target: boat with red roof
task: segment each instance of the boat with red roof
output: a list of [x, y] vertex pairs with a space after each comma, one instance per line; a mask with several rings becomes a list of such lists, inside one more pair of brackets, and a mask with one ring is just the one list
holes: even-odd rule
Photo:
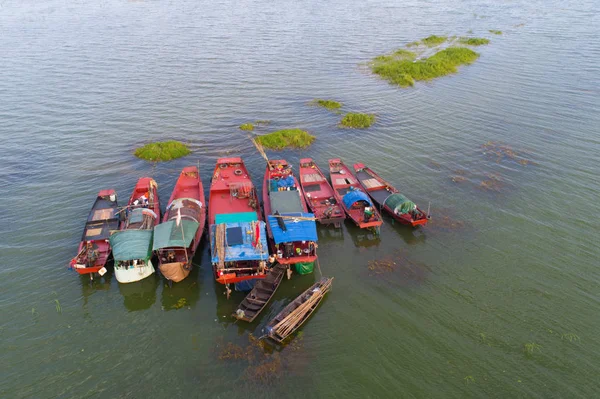
[[153, 229], [160, 221], [160, 205], [157, 182], [149, 177], [142, 177], [138, 181], [131, 195], [127, 207], [121, 212], [125, 215], [121, 223], [120, 231], [111, 235], [110, 242], [113, 249], [115, 278], [121, 283], [129, 283], [141, 280], [153, 274], [155, 270], [151, 260], [152, 256], [152, 241]]
[[383, 222], [381, 216], [377, 210], [369, 196], [363, 191], [359, 182], [346, 165], [338, 158], [329, 160], [330, 177], [336, 200], [342, 205], [347, 215], [361, 228], [373, 228], [378, 233]]
[[192, 260], [202, 238], [206, 222], [206, 209], [204, 191], [198, 169], [195, 165], [183, 168], [175, 185], [165, 212], [162, 223], [154, 228], [153, 249], [157, 252], [159, 268], [164, 277], [173, 282], [179, 282], [188, 276], [193, 266]]
[[71, 261], [69, 267], [81, 275], [88, 274], [92, 280], [95, 273], [102, 275], [106, 272], [105, 266], [111, 254], [112, 250], [109, 241], [110, 233], [119, 229], [119, 224], [120, 220], [116, 193], [114, 189], [100, 190], [89, 214], [85, 225], [82, 238], [78, 249], [78, 253]]
[[362, 163], [356, 163], [354, 167], [357, 179], [365, 190], [377, 205], [387, 211], [393, 218], [401, 223], [414, 227], [427, 224], [430, 216], [424, 212], [414, 203], [402, 194], [394, 187]]
[[345, 214], [342, 207], [335, 198], [333, 189], [316, 163], [310, 158], [304, 158], [300, 160], [300, 169], [299, 171], [300, 183], [307, 205], [319, 222], [324, 225], [333, 225], [337, 228], [341, 227], [342, 222], [345, 220]]
[[263, 185], [263, 194], [264, 210], [267, 221], [267, 231], [270, 241], [272, 253], [276, 254], [278, 263], [285, 265], [293, 265], [298, 273], [307, 274], [312, 272], [317, 258], [316, 249], [318, 240], [314, 215], [309, 213], [302, 189], [293, 173], [290, 165], [284, 160], [268, 160]]
[[248, 291], [252, 289], [257, 279], [266, 278], [266, 262], [269, 256], [265, 224], [262, 217], [256, 189], [252, 182], [246, 167], [242, 159], [238, 157], [218, 159], [212, 178], [209, 196], [209, 230], [211, 254], [211, 260], [216, 281], [226, 286], [229, 294], [229, 284], [234, 284], [237, 291]]

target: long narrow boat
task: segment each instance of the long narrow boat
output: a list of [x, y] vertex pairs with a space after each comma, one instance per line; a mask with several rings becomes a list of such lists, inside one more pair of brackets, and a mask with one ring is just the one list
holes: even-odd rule
[[296, 331], [302, 324], [306, 322], [311, 315], [321, 302], [325, 295], [331, 288], [333, 278], [322, 277], [319, 281], [310, 287], [288, 305], [276, 316], [269, 322], [265, 328], [266, 336], [281, 344], [285, 339]]
[[273, 296], [280, 284], [287, 269], [283, 266], [277, 263], [267, 274], [266, 278], [259, 280], [254, 286], [252, 290], [239, 305], [233, 316], [240, 320], [248, 322], [252, 322], [266, 306]]
[[334, 191], [334, 195], [338, 203], [342, 205], [347, 215], [361, 228], [373, 228], [378, 232], [383, 222], [381, 216], [377, 210], [369, 196], [361, 189], [361, 185], [353, 175], [348, 167], [339, 159], [329, 159], [330, 177]]
[[160, 215], [160, 205], [157, 188], [157, 184], [154, 179], [147, 177], [142, 177], [138, 181], [131, 195], [127, 206], [124, 211], [125, 216], [122, 221], [120, 231], [111, 235], [110, 240], [113, 249], [115, 278], [121, 283], [129, 283], [141, 280], [153, 274], [155, 270], [151, 261], [152, 253], [152, 236], [153, 228], [158, 224]]
[[268, 251], [267, 236], [256, 191], [245, 165], [240, 157], [218, 159], [212, 178], [209, 197], [209, 229], [211, 252], [211, 260], [216, 281], [227, 286], [227, 293], [231, 292], [228, 286], [233, 283], [237, 291], [250, 291], [258, 279], [265, 278], [266, 261], [269, 256]]
[[393, 218], [401, 223], [414, 227], [427, 224], [430, 217], [394, 187], [362, 163], [358, 163], [353, 166], [358, 180], [364, 189], [378, 206], [388, 212]]
[[173, 282], [179, 282], [188, 276], [192, 268], [192, 260], [201, 240], [206, 222], [206, 211], [204, 191], [198, 168], [194, 166], [189, 166], [184, 168], [180, 174], [168, 203], [162, 223], [155, 227], [153, 248], [158, 254], [159, 268], [164, 277]]
[[105, 266], [111, 254], [111, 247], [109, 241], [111, 231], [116, 231], [119, 227], [119, 220], [117, 199], [116, 192], [111, 189], [99, 191], [95, 201], [89, 214], [85, 225], [82, 238], [78, 249], [78, 253], [71, 261], [69, 267], [81, 275], [85, 274], [89, 274], [92, 280], [95, 273], [100, 273], [102, 276], [106, 270]]
[[345, 218], [345, 214], [343, 209], [335, 198], [333, 189], [316, 163], [310, 158], [305, 158], [300, 160], [300, 172], [299, 170], [300, 183], [308, 206], [319, 222], [324, 225], [333, 225], [338, 229], [341, 225]]
[[307, 205], [301, 187], [293, 173], [290, 165], [284, 160], [268, 160], [263, 185], [263, 198], [265, 215], [268, 221], [267, 228], [272, 253], [276, 255], [279, 263], [285, 265], [294, 265], [295, 270], [300, 274], [308, 274], [314, 270], [314, 263], [317, 259], [316, 248], [316, 243], [318, 239], [314, 215], [308, 212]]

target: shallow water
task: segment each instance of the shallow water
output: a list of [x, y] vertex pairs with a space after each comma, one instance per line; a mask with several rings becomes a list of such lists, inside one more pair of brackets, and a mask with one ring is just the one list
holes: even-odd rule
[[[433, 2], [376, 0], [368, 2], [268, 2], [116, 1], [8, 1], [0, 3], [0, 212], [3, 222], [0, 226], [0, 398], [103, 397], [369, 397], [594, 397], [598, 393], [600, 282], [598, 236], [600, 81], [597, 4], [591, 1]], [[300, 157], [313, 157], [325, 169], [328, 157], [367, 163], [425, 209], [431, 202], [432, 224], [414, 231], [386, 219], [380, 239], [372, 240], [348, 222], [341, 231], [319, 229], [321, 273], [335, 277], [333, 290], [290, 346], [274, 353], [253, 347], [249, 334], [260, 335], [263, 324], [320, 275], [296, 276], [282, 284], [273, 303], [254, 324], [233, 323], [230, 314], [243, 296], [237, 292], [229, 302], [211, 276], [207, 245], [198, 250], [192, 275], [170, 288], [158, 277], [127, 287], [110, 277], [90, 283], [64, 267], [75, 253], [84, 220], [99, 188], [114, 187], [125, 202], [139, 176], [152, 175], [159, 183], [160, 197], [167, 201], [181, 167], [199, 162], [205, 186], [218, 156], [243, 155], [255, 183], [261, 183], [264, 163], [238, 125], [259, 119], [273, 121], [257, 133], [288, 127], [304, 128], [318, 137], [310, 149], [269, 154], [297, 164]], [[373, 57], [431, 34], [463, 35], [470, 31], [493, 41], [480, 49], [481, 59], [452, 76], [402, 90], [370, 75], [361, 65]], [[168, 138], [187, 141], [194, 155], [155, 166], [135, 158], [131, 151], [144, 142]], [[340, 116], [306, 104], [316, 97], [342, 101], [345, 111], [377, 113], [377, 124], [365, 131], [336, 128]], [[499, 157], [482, 146], [489, 142], [510, 147], [519, 158]], [[369, 270], [369, 261], [397, 258], [395, 268]], [[243, 359], [225, 359], [229, 342], [248, 352]], [[531, 355], [525, 352], [525, 343], [540, 345]], [[502, 36], [489, 35], [488, 29], [502, 29]]]

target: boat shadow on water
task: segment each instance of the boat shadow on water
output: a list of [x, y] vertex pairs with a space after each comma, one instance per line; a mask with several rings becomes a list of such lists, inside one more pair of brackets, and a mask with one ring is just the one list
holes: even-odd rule
[[119, 283], [119, 290], [123, 298], [123, 304], [128, 311], [136, 311], [148, 309], [155, 304], [157, 295], [156, 291], [160, 283], [160, 276], [154, 274], [142, 280], [130, 283]]
[[[199, 261], [199, 257], [195, 257], [193, 263], [193, 267], [188, 276], [182, 281], [175, 283], [171, 283], [162, 276], [160, 280], [162, 283], [161, 302], [162, 310], [167, 311], [185, 308], [186, 309], [194, 307], [199, 300], [200, 296], [201, 286], [203, 272], [202, 267]], [[197, 253], [203, 253], [202, 244]], [[206, 261], [203, 257], [202, 261], [203, 265]]]

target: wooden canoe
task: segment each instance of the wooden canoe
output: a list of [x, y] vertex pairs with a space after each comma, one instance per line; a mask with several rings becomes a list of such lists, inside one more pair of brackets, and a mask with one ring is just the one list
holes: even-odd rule
[[331, 288], [333, 278], [322, 277], [317, 283], [315, 283], [289, 304], [276, 316], [269, 322], [265, 328], [266, 336], [279, 343], [281, 343], [298, 329], [301, 325], [307, 321], [310, 316], [318, 306], [326, 294]]
[[239, 320], [250, 322], [254, 321], [255, 319], [266, 306], [274, 295], [282, 280], [287, 268], [277, 263], [269, 272], [265, 278], [258, 281], [254, 287], [240, 304], [237, 309], [232, 315]]

